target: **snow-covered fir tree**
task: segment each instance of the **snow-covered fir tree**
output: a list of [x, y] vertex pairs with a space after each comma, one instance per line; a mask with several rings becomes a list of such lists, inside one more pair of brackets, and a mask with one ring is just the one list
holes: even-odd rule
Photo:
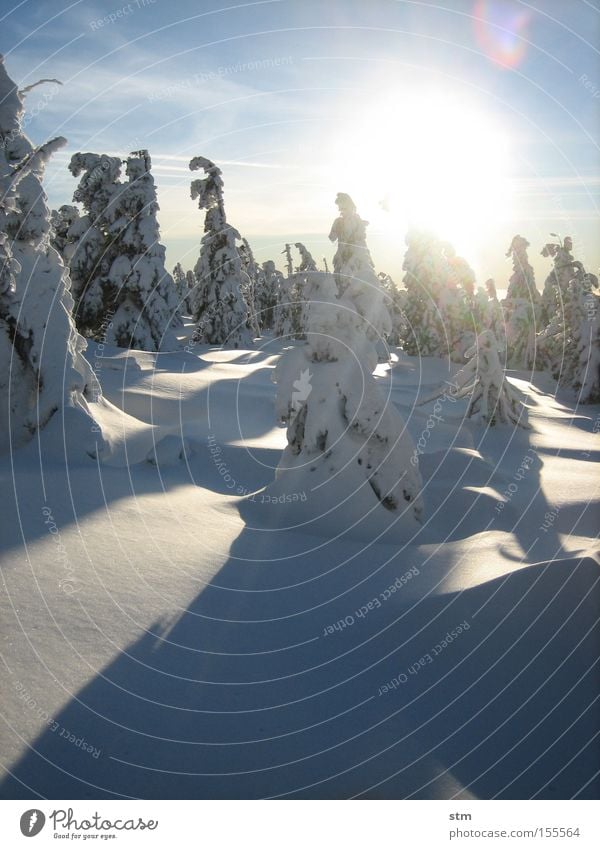
[[252, 333], [247, 306], [242, 293], [245, 274], [236, 241], [241, 238], [239, 233], [227, 223], [225, 214], [222, 172], [213, 162], [203, 157], [196, 157], [190, 161], [190, 171], [204, 170], [205, 177], [191, 182], [191, 199], [198, 199], [199, 208], [206, 211], [204, 230], [205, 234], [202, 239], [200, 256], [195, 268], [195, 276], [202, 293], [196, 308], [195, 318], [197, 322], [195, 338], [205, 343], [236, 348], [252, 345]]
[[[353, 273], [342, 275], [343, 295], [338, 296], [339, 283], [333, 275], [315, 272], [307, 276], [309, 303], [307, 344], [287, 351], [278, 364], [274, 378], [278, 385], [277, 408], [281, 420], [287, 423], [288, 444], [278, 468], [273, 492], [310, 490], [312, 502], [307, 508], [315, 519], [324, 515], [327, 525], [368, 522], [392, 525], [401, 516], [411, 522], [421, 517], [420, 476], [411, 459], [415, 457], [414, 446], [396, 407], [386, 398], [372, 375], [377, 361], [375, 346], [378, 339], [390, 332], [390, 320], [383, 291], [373, 270], [364, 235], [364, 222], [337, 219], [332, 230], [337, 239], [353, 249], [344, 255]], [[338, 195], [337, 203], [344, 218], [356, 215], [345, 195]]]
[[268, 260], [262, 263], [262, 282], [257, 294], [257, 302], [262, 326], [266, 329], [272, 329], [274, 325], [274, 321], [275, 311], [278, 300], [278, 294], [281, 289], [284, 278], [282, 274], [276, 267], [274, 261]]
[[562, 311], [564, 298], [568, 287], [573, 276], [574, 268], [573, 245], [571, 237], [567, 236], [563, 240], [556, 234], [552, 233], [551, 235], [556, 241], [545, 244], [541, 252], [542, 256], [552, 258], [553, 267], [545, 281], [541, 299], [540, 319], [543, 327], [548, 325], [556, 315]]
[[555, 313], [551, 321], [539, 336], [539, 345], [546, 358], [546, 362], [559, 386], [575, 390], [580, 403], [596, 403], [600, 402], [599, 378], [600, 358], [599, 299], [596, 275], [586, 273], [581, 262], [575, 261], [572, 279], [562, 294], [561, 310]]
[[286, 243], [282, 253], [286, 258], [285, 263], [287, 272], [287, 276], [280, 281], [277, 303], [275, 310], [274, 328], [276, 337], [291, 339], [304, 339], [307, 323], [307, 300], [305, 291], [306, 281], [306, 273], [294, 271], [293, 260], [290, 243]]
[[175, 289], [178, 299], [178, 310], [180, 314], [186, 313], [187, 309], [188, 284], [186, 274], [180, 262], [177, 262], [172, 271], [172, 277]]
[[598, 278], [591, 274], [584, 274], [581, 281], [577, 280], [574, 285], [576, 289], [579, 303], [579, 323], [574, 332], [574, 339], [577, 351], [577, 359], [573, 384], [578, 396], [578, 402], [585, 404], [600, 404], [600, 297], [598, 291]]
[[444, 336], [441, 348], [438, 352], [438, 356], [447, 356], [455, 362], [464, 362], [464, 353], [472, 344], [478, 332], [477, 298], [475, 292], [475, 275], [469, 264], [464, 258], [457, 256], [454, 247], [447, 241], [441, 244], [443, 259], [438, 260], [439, 274], [448, 273], [445, 282], [438, 290], [437, 303], [443, 328]]
[[296, 272], [290, 279], [291, 285], [291, 294], [292, 308], [291, 312], [292, 326], [292, 334], [294, 339], [305, 339], [306, 330], [308, 325], [308, 311], [309, 301], [307, 292], [309, 283], [307, 274], [302, 272]]
[[[149, 351], [176, 350], [179, 346], [174, 330], [181, 324], [178, 308], [179, 301], [171, 275], [165, 270], [165, 249], [161, 243], [157, 215], [158, 207], [150, 157], [146, 149], [131, 154], [126, 161], [127, 182], [118, 182], [119, 170], [111, 158], [77, 154], [71, 161], [71, 170], [76, 175], [84, 171], [84, 176], [73, 199], [90, 202], [86, 210], [98, 235], [93, 234], [93, 246], [101, 246], [100, 259], [94, 263], [83, 290], [79, 292], [77, 316], [87, 336], [121, 347], [130, 347]], [[110, 200], [107, 206], [96, 213], [97, 198], [89, 196], [97, 179], [102, 182], [102, 172], [111, 173], [113, 178], [105, 188]], [[81, 272], [78, 245], [72, 264], [78, 276]], [[88, 241], [84, 233], [82, 247]]]
[[254, 336], [259, 338], [261, 323], [257, 301], [257, 294], [262, 285], [262, 268], [257, 264], [251, 247], [247, 239], [243, 237], [239, 250], [242, 261], [242, 266], [245, 273], [242, 280], [241, 291], [248, 308], [249, 320], [252, 330]]
[[51, 215], [51, 228], [50, 243], [61, 256], [66, 266], [69, 267], [72, 256], [72, 240], [69, 234], [70, 229], [80, 217], [80, 211], [76, 206], [70, 205], [63, 205], [57, 210], [52, 210]]
[[391, 276], [385, 272], [381, 272], [377, 275], [379, 280], [381, 288], [385, 295], [385, 301], [390, 317], [392, 329], [387, 339], [388, 346], [399, 346], [406, 333], [406, 322], [404, 310], [405, 306], [405, 302], [404, 298], [405, 294], [404, 290], [399, 290]]
[[291, 245], [287, 242], [281, 254], [285, 255], [285, 263], [287, 276], [291, 277], [294, 271], [293, 258], [292, 259]]
[[455, 399], [469, 398], [467, 417], [485, 425], [510, 424], [528, 428], [527, 411], [522, 402], [520, 394], [507, 380], [498, 355], [502, 349], [492, 331], [486, 330], [479, 334], [474, 345], [464, 354], [470, 360], [454, 377], [449, 389], [447, 385], [419, 402], [421, 406], [445, 394]]
[[294, 294], [293, 290], [294, 278], [293, 273], [292, 276], [285, 276], [281, 275], [277, 291], [277, 302], [274, 311], [274, 333], [276, 338], [291, 339], [295, 337], [296, 327], [294, 319], [295, 306]]
[[404, 300], [405, 328], [401, 343], [407, 355], [434, 356], [447, 353], [448, 347], [445, 343], [446, 336], [439, 304], [442, 292], [448, 279], [448, 268], [441, 249], [441, 243], [433, 234], [423, 231], [410, 230], [407, 234], [405, 240], [407, 248], [403, 263], [404, 276], [403, 281], [406, 292]]
[[296, 242], [295, 245], [300, 254], [300, 264], [296, 267], [296, 272], [309, 272], [316, 271], [317, 269], [316, 263], [312, 256], [304, 244], [300, 242]]
[[112, 256], [111, 229], [115, 214], [115, 200], [120, 190], [121, 158], [91, 153], [77, 153], [71, 158], [69, 169], [74, 177], [81, 178], [72, 199], [83, 206], [84, 214], [77, 218], [68, 229], [65, 250], [69, 252], [70, 260], [69, 270], [72, 283], [72, 293], [75, 303], [74, 317], [79, 330], [86, 336], [93, 336], [96, 328], [102, 325], [111, 309], [108, 302], [109, 292], [103, 289], [103, 282], [109, 270]]
[[489, 329], [493, 333], [500, 345], [503, 352], [501, 356], [503, 363], [506, 359], [506, 339], [504, 317], [504, 312], [501, 304], [498, 298], [495, 282], [491, 277], [484, 284], [487, 297], [487, 303], [485, 309], [485, 329]]
[[523, 237], [517, 234], [512, 240], [505, 256], [512, 258], [513, 272], [509, 281], [507, 296], [503, 303], [505, 318], [507, 357], [507, 367], [517, 369], [531, 369], [535, 367], [537, 350], [536, 335], [540, 329], [540, 296], [535, 284], [534, 271], [528, 260], [527, 249], [530, 243]]
[[75, 426], [86, 442], [81, 448], [92, 457], [102, 446], [100, 429], [94, 420], [89, 403], [100, 398], [100, 388], [84, 355], [87, 343], [77, 332], [71, 316], [73, 303], [69, 289], [69, 277], [58, 253], [50, 244], [51, 218], [42, 184], [45, 165], [52, 154], [66, 143], [65, 139], [57, 138], [35, 149], [23, 132], [24, 98], [7, 72], [0, 55], [0, 389], [3, 399], [0, 421], [0, 441], [3, 449], [24, 443], [56, 416], [60, 417], [61, 433], [70, 434]]
[[330, 241], [336, 243], [336, 250], [333, 260], [334, 273], [340, 294], [344, 292], [348, 286], [351, 286], [356, 277], [356, 286], [358, 291], [361, 284], [361, 274], [365, 275], [367, 280], [374, 274], [374, 265], [366, 243], [366, 229], [368, 222], [362, 219], [358, 214], [354, 203], [349, 195], [345, 193], [338, 193], [336, 200], [339, 212], [338, 217], [334, 220], [329, 236]]

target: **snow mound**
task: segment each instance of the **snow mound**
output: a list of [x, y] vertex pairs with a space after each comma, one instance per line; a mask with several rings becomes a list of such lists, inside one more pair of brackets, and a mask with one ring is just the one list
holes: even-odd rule
[[151, 464], [159, 467], [168, 466], [172, 466], [188, 458], [191, 454], [191, 449], [188, 440], [184, 437], [173, 435], [167, 435], [160, 440], [148, 453], [146, 457], [146, 461]]
[[101, 429], [84, 409], [77, 407], [65, 407], [55, 412], [44, 429], [40, 434], [40, 451], [45, 461], [67, 459], [71, 462], [86, 459], [102, 459], [108, 451], [108, 445], [102, 434]]

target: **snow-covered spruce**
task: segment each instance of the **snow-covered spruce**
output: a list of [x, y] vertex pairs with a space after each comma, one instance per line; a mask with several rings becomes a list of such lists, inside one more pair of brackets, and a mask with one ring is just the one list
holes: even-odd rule
[[401, 339], [402, 346], [407, 354], [419, 356], [436, 356], [448, 350], [444, 344], [445, 334], [439, 303], [442, 290], [448, 278], [447, 264], [443, 256], [439, 240], [429, 232], [411, 230], [407, 233], [405, 240], [407, 248], [403, 262], [405, 295], [403, 300], [405, 318], [404, 335]]
[[58, 252], [61, 256], [65, 265], [69, 268], [72, 255], [72, 243], [69, 233], [70, 229], [80, 217], [80, 211], [76, 206], [70, 205], [63, 205], [57, 210], [52, 210], [51, 215], [51, 228], [50, 243]]
[[284, 279], [282, 273], [276, 268], [275, 264], [272, 260], [268, 260], [262, 263], [262, 267], [261, 284], [257, 292], [257, 305], [262, 327], [266, 329], [272, 329], [274, 325], [275, 312], [279, 294], [281, 290]]
[[507, 367], [517, 369], [535, 369], [537, 351], [536, 334], [540, 329], [540, 296], [535, 285], [534, 271], [528, 260], [527, 250], [529, 243], [523, 236], [515, 235], [505, 256], [512, 258], [513, 272], [509, 281], [507, 296], [503, 303], [505, 318], [507, 357]]
[[385, 272], [381, 272], [377, 275], [382, 290], [385, 295], [385, 301], [390, 317], [392, 328], [388, 336], [387, 341], [388, 345], [393, 346], [400, 346], [402, 338], [406, 337], [407, 330], [405, 314], [404, 310], [406, 293], [404, 290], [399, 290], [391, 276]]
[[556, 313], [550, 323], [539, 335], [539, 344], [559, 386], [575, 390], [580, 403], [600, 403], [600, 330], [599, 309], [600, 299], [597, 292], [598, 281], [595, 275], [586, 273], [581, 263], [574, 261], [574, 274], [568, 286], [562, 295], [561, 311]]
[[337, 530], [362, 536], [395, 528], [399, 531], [414, 530], [422, 512], [421, 479], [410, 458], [415, 456], [413, 442], [397, 409], [376, 383], [373, 372], [377, 362], [375, 344], [381, 334], [389, 332], [390, 321], [383, 292], [371, 266], [366, 262], [355, 266], [356, 273], [347, 282], [342, 296], [338, 296], [338, 283], [334, 275], [318, 272], [307, 274], [308, 320], [307, 344], [285, 351], [275, 370], [278, 416], [287, 426], [288, 445], [278, 467], [276, 480], [268, 489], [274, 498], [301, 491], [307, 495], [299, 516], [297, 503], [289, 519], [309, 522], [316, 533], [321, 523], [329, 534]]
[[22, 131], [23, 95], [8, 75], [0, 55], [0, 391], [3, 397], [2, 411], [0, 415], [0, 448], [22, 444], [52, 420], [67, 437], [76, 430], [82, 451], [92, 456], [102, 450], [103, 441], [88, 402], [100, 398], [100, 388], [84, 355], [87, 342], [77, 333], [71, 317], [73, 303], [69, 290], [69, 277], [57, 251], [50, 244], [50, 213], [42, 184], [45, 165], [52, 153], [66, 143], [61, 137], [35, 149]]
[[291, 245], [287, 242], [282, 253], [285, 257], [286, 272], [288, 277], [291, 277], [294, 271], [293, 261], [292, 256], [291, 249]]
[[251, 246], [246, 238], [242, 236], [242, 243], [239, 248], [240, 255], [242, 262], [242, 267], [245, 273], [242, 278], [241, 285], [241, 291], [248, 309], [249, 321], [254, 337], [260, 337], [261, 319], [257, 302], [257, 294], [261, 287], [262, 283], [262, 269], [256, 262]]
[[495, 282], [491, 277], [484, 284], [488, 300], [485, 309], [485, 329], [489, 329], [495, 336], [502, 348], [502, 360], [505, 361], [506, 357], [506, 338], [504, 316], [504, 312], [501, 304], [498, 298]]
[[312, 256], [304, 244], [300, 242], [296, 242], [295, 245], [300, 254], [301, 259], [300, 264], [296, 269], [297, 272], [309, 272], [316, 271], [317, 269], [316, 263]]
[[179, 301], [172, 277], [165, 269], [165, 248], [160, 242], [160, 233], [157, 217], [158, 205], [155, 186], [151, 171], [151, 159], [146, 149], [131, 153], [126, 163], [128, 182], [123, 185], [116, 201], [114, 218], [111, 229], [111, 254], [115, 256], [108, 273], [108, 286], [113, 292], [113, 314], [111, 318], [111, 327], [106, 336], [107, 341], [120, 347], [130, 347], [152, 351], [172, 351], [180, 347], [174, 329], [180, 326]]
[[73, 199], [82, 203], [86, 213], [69, 230], [69, 237], [76, 240], [71, 266], [76, 302], [76, 317], [78, 325], [84, 334], [94, 339], [125, 348], [135, 348], [149, 351], [176, 350], [179, 346], [175, 332], [181, 321], [178, 310], [179, 301], [171, 275], [165, 269], [165, 249], [161, 243], [157, 216], [158, 206], [149, 153], [142, 149], [131, 154], [126, 161], [127, 182], [120, 181], [121, 159], [93, 154], [75, 154], [71, 160], [70, 169], [74, 176], [82, 176]]
[[577, 353], [576, 369], [573, 384], [578, 396], [579, 402], [585, 404], [600, 404], [600, 298], [597, 291], [598, 281], [596, 275], [586, 274], [581, 281], [576, 282], [579, 307], [579, 324], [575, 330], [574, 337]]
[[469, 398], [467, 417], [487, 426], [502, 424], [518, 425], [527, 429], [527, 411], [522, 402], [520, 394], [507, 380], [499, 356], [501, 348], [492, 331], [484, 330], [477, 338], [475, 344], [464, 354], [470, 360], [454, 377], [449, 389], [447, 385], [419, 402], [421, 406], [446, 394], [455, 399]]
[[[487, 303], [487, 296], [483, 290], [476, 290], [476, 276], [467, 260], [457, 255], [453, 246], [446, 241], [442, 247], [448, 275], [445, 286], [441, 287], [438, 297], [438, 305], [444, 330], [444, 347], [438, 354], [448, 356], [455, 362], [463, 363], [465, 352], [474, 342], [479, 332], [484, 329]], [[440, 273], [444, 264], [440, 263]]]
[[206, 210], [204, 234], [202, 239], [200, 256], [195, 268], [195, 274], [201, 297], [197, 298], [194, 317], [197, 323], [195, 337], [199, 342], [236, 348], [252, 346], [252, 336], [247, 305], [242, 294], [242, 285], [246, 277], [236, 242], [241, 235], [226, 222], [221, 171], [213, 162], [203, 157], [194, 157], [189, 166], [192, 171], [203, 170], [206, 176], [191, 182], [191, 197], [198, 200], [199, 209]]
[[306, 275], [302, 272], [294, 270], [290, 243], [286, 244], [282, 253], [286, 258], [287, 277], [281, 279], [279, 283], [277, 303], [275, 313], [274, 329], [276, 337], [287, 339], [304, 339], [307, 325], [307, 300], [305, 291], [306, 281]]
[[558, 241], [546, 243], [541, 252], [542, 257], [552, 257], [553, 267], [545, 281], [541, 299], [541, 317], [542, 327], [550, 324], [555, 316], [562, 312], [564, 299], [575, 269], [575, 261], [573, 255], [573, 245], [571, 237], [567, 236], [562, 240], [556, 233], [549, 234]]
[[338, 288], [338, 292], [346, 295], [348, 301], [352, 303], [355, 310], [364, 320], [361, 325], [371, 342], [376, 342], [388, 336], [391, 331], [391, 321], [379, 279], [375, 274], [373, 262], [366, 241], [366, 227], [368, 223], [361, 219], [350, 196], [340, 192], [335, 199], [340, 213], [333, 223], [329, 236], [331, 241], [337, 242], [337, 249], [334, 258], [334, 274]]
[[72, 199], [83, 206], [84, 214], [74, 220], [67, 233], [67, 244], [64, 249], [70, 254], [70, 275], [72, 283], [72, 293], [75, 303], [75, 320], [80, 331], [87, 336], [93, 336], [96, 328], [104, 322], [110, 306], [104, 302], [109, 293], [101, 287], [111, 262], [110, 225], [113, 219], [115, 207], [114, 202], [120, 188], [121, 158], [91, 153], [77, 153], [71, 158], [69, 169], [72, 175], [80, 179]]
[[177, 262], [172, 271], [172, 277], [178, 300], [178, 311], [181, 316], [186, 313], [188, 309], [187, 299], [189, 294], [188, 279], [187, 275], [180, 262]]

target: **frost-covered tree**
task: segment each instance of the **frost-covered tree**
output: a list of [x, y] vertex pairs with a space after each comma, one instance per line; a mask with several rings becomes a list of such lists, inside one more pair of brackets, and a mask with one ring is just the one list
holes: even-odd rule
[[344, 292], [348, 286], [355, 284], [358, 291], [361, 284], [361, 274], [365, 275], [365, 279], [369, 279], [374, 273], [374, 265], [366, 243], [366, 229], [368, 222], [360, 218], [357, 212], [356, 207], [350, 196], [345, 193], [338, 193], [336, 200], [339, 212], [338, 217], [334, 220], [329, 236], [330, 241], [336, 243], [336, 250], [333, 260], [334, 273], [340, 294]]
[[535, 285], [534, 271], [528, 260], [527, 249], [530, 243], [523, 237], [517, 234], [513, 239], [505, 256], [512, 258], [513, 272], [509, 281], [507, 296], [503, 303], [505, 318], [507, 353], [507, 367], [518, 369], [530, 369], [536, 366], [536, 334], [540, 329], [540, 296]]
[[102, 325], [111, 309], [109, 291], [103, 289], [103, 281], [108, 273], [112, 259], [112, 225], [115, 215], [115, 200], [121, 188], [120, 178], [122, 162], [120, 158], [90, 153], [77, 153], [71, 158], [69, 169], [74, 177], [81, 178], [72, 199], [83, 206], [85, 212], [71, 224], [67, 233], [68, 244], [65, 249], [70, 253], [70, 272], [75, 309], [74, 314], [77, 326], [84, 335], [93, 336], [96, 328]]
[[506, 258], [510, 257], [513, 264], [513, 272], [510, 278], [507, 293], [507, 299], [512, 300], [522, 299], [532, 303], [538, 303], [541, 298], [536, 287], [534, 271], [529, 262], [527, 250], [531, 244], [523, 236], [515, 235], [506, 253]]
[[576, 346], [577, 356], [573, 385], [578, 394], [579, 402], [585, 404], [600, 404], [600, 298], [597, 291], [598, 281], [596, 275], [584, 274], [581, 281], [577, 280], [574, 286], [577, 294], [579, 305], [579, 324], [574, 330], [574, 341]]
[[185, 308], [185, 303], [187, 296], [188, 285], [187, 284], [186, 274], [180, 262], [177, 262], [172, 271], [172, 277], [176, 293], [179, 300], [179, 311], [183, 312]]
[[0, 55], [0, 389], [3, 399], [0, 421], [0, 442], [3, 448], [22, 444], [57, 415], [61, 417], [61, 427], [67, 433], [75, 426], [88, 440], [82, 447], [90, 456], [96, 453], [95, 443], [100, 430], [93, 418], [89, 402], [100, 399], [100, 388], [84, 355], [87, 342], [77, 333], [71, 317], [72, 299], [69, 290], [69, 277], [57, 251], [50, 244], [51, 225], [50, 214], [42, 184], [45, 165], [52, 154], [67, 142], [61, 137], [35, 149], [23, 132], [23, 91], [19, 91], [7, 72]]
[[295, 305], [293, 289], [293, 285], [294, 281], [293, 277], [285, 277], [282, 275], [277, 292], [277, 303], [274, 310], [274, 333], [276, 338], [291, 339], [295, 337], [295, 328], [294, 317]]
[[291, 245], [286, 243], [282, 253], [286, 258], [285, 262], [287, 273], [287, 277], [280, 281], [277, 304], [275, 311], [274, 329], [277, 337], [292, 339], [304, 339], [307, 323], [307, 300], [305, 290], [307, 276], [304, 272], [294, 271]]
[[[351, 229], [338, 220], [331, 231], [346, 244], [353, 245], [353, 275], [344, 275], [342, 296], [338, 292], [338, 282], [333, 275], [316, 272], [307, 275], [309, 302], [307, 344], [287, 351], [278, 364], [274, 378], [278, 385], [277, 408], [281, 420], [287, 423], [288, 444], [278, 468], [274, 492], [311, 491], [308, 508], [313, 520], [323, 516], [327, 527], [352, 522], [391, 526], [402, 516], [410, 523], [421, 517], [420, 477], [410, 458], [415, 456], [414, 446], [395, 405], [388, 400], [372, 376], [377, 360], [375, 345], [380, 336], [389, 334], [390, 322], [384, 294], [370, 262], [364, 235], [364, 222], [354, 228], [353, 243], [345, 239]], [[340, 213], [346, 215], [349, 208], [344, 196], [337, 195]], [[360, 245], [356, 242], [363, 244], [363, 261], [359, 263]]]
[[51, 215], [51, 228], [50, 243], [61, 256], [66, 266], [69, 267], [72, 256], [72, 240], [69, 235], [70, 228], [77, 222], [80, 217], [80, 211], [76, 206], [70, 205], [63, 205], [57, 210], [52, 210]]
[[[438, 355], [447, 356], [455, 362], [463, 363], [465, 353], [474, 343], [478, 335], [487, 327], [488, 309], [488, 297], [484, 289], [476, 287], [476, 275], [467, 260], [457, 255], [453, 246], [447, 242], [443, 244], [443, 253], [448, 273], [447, 279], [438, 296], [438, 305], [444, 332], [444, 345]], [[440, 265], [440, 274], [444, 266]]]
[[247, 306], [242, 293], [242, 288], [246, 276], [236, 243], [241, 237], [237, 230], [227, 223], [225, 212], [222, 172], [213, 162], [203, 157], [194, 157], [189, 166], [191, 171], [204, 170], [205, 177], [191, 182], [191, 197], [198, 200], [199, 209], [206, 210], [204, 233], [202, 240], [200, 256], [195, 268], [195, 275], [202, 292], [201, 309], [197, 309], [195, 317], [197, 321], [196, 338], [205, 343], [236, 348], [249, 347], [252, 343], [252, 334]]
[[281, 254], [285, 255], [285, 263], [287, 275], [289, 277], [293, 275], [294, 270], [292, 254], [291, 249], [291, 245], [287, 242]]
[[283, 284], [284, 278], [281, 272], [276, 268], [275, 264], [272, 260], [268, 260], [262, 263], [262, 282], [257, 294], [257, 298], [261, 321], [263, 328], [268, 329], [273, 328], [274, 324], [275, 311], [278, 300], [278, 296]]
[[115, 307], [107, 340], [121, 347], [133, 347], [148, 350], [176, 350], [179, 346], [174, 329], [182, 325], [179, 313], [179, 301], [172, 277], [165, 269], [165, 248], [160, 242], [160, 231], [157, 219], [158, 205], [155, 186], [151, 171], [151, 160], [147, 150], [140, 150], [131, 154], [127, 159], [126, 172], [128, 179], [119, 195], [113, 227], [113, 252], [118, 253], [111, 266], [108, 277], [110, 286], [117, 286], [113, 300]]
[[563, 240], [555, 233], [550, 234], [556, 241], [547, 243], [541, 251], [542, 256], [552, 258], [553, 267], [545, 282], [541, 298], [541, 307], [540, 318], [543, 326], [548, 325], [556, 315], [563, 310], [563, 302], [575, 268], [575, 261], [573, 255], [573, 245], [571, 237], [567, 236]]
[[428, 232], [412, 230], [407, 233], [405, 240], [407, 248], [403, 263], [404, 276], [403, 281], [406, 292], [404, 300], [405, 325], [404, 336], [401, 341], [402, 346], [408, 355], [433, 356], [447, 353], [448, 347], [445, 343], [446, 336], [439, 305], [442, 293], [448, 280], [448, 268], [438, 239]]
[[309, 272], [316, 271], [317, 269], [316, 263], [312, 256], [304, 244], [300, 242], [296, 242], [295, 245], [300, 254], [300, 263], [295, 272]]
[[487, 303], [485, 309], [485, 329], [489, 329], [493, 333], [500, 345], [503, 352], [502, 358], [504, 362], [506, 358], [506, 338], [504, 320], [504, 312], [498, 297], [495, 283], [493, 279], [489, 278], [484, 284], [487, 297]]
[[173, 270], [172, 275], [179, 303], [179, 310], [180, 316], [190, 312], [189, 301], [189, 296], [194, 287], [194, 276], [193, 271], [189, 270], [186, 272], [183, 268], [180, 262], [177, 262]]
[[581, 262], [573, 261], [574, 271], [571, 281], [562, 294], [561, 311], [555, 313], [551, 321], [539, 336], [539, 344], [545, 356], [545, 361], [560, 386], [577, 390], [579, 403], [598, 403], [600, 399], [599, 377], [600, 357], [599, 297], [597, 291], [597, 278], [592, 274], [586, 273]]
[[249, 321], [254, 336], [259, 338], [261, 324], [257, 302], [257, 293], [260, 289], [262, 284], [262, 268], [257, 264], [251, 247], [247, 239], [243, 236], [241, 245], [239, 248], [240, 255], [242, 262], [242, 267], [245, 272], [241, 285], [241, 290], [248, 309]]
[[399, 346], [403, 337], [406, 335], [405, 302], [404, 298], [405, 294], [404, 290], [399, 290], [391, 276], [385, 272], [381, 272], [377, 275], [379, 280], [380, 286], [385, 295], [385, 302], [390, 316], [391, 324], [391, 330], [387, 340], [388, 345], [393, 346]]
[[502, 348], [491, 331], [485, 330], [477, 338], [475, 344], [464, 354], [470, 360], [454, 377], [449, 389], [447, 385], [419, 402], [420, 406], [446, 394], [455, 399], [469, 398], [467, 417], [485, 425], [509, 424], [527, 427], [527, 411], [522, 402], [520, 394], [507, 380], [498, 355]]
[[175, 330], [181, 323], [178, 308], [179, 301], [171, 276], [165, 269], [165, 249], [160, 243], [160, 233], [157, 218], [158, 206], [149, 153], [143, 150], [132, 153], [126, 161], [127, 182], [120, 183], [120, 162], [111, 157], [99, 157], [94, 154], [77, 154], [72, 158], [70, 167], [73, 175], [84, 174], [73, 199], [84, 203], [86, 214], [77, 224], [77, 230], [81, 235], [72, 260], [73, 275], [78, 282], [78, 301], [76, 311], [79, 326], [87, 336], [121, 347], [128, 347], [151, 351], [174, 350], [179, 347]]

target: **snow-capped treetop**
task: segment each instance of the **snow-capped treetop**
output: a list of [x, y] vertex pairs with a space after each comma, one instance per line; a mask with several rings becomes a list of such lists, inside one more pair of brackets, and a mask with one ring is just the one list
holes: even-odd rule
[[[200, 209], [208, 209], [216, 208], [221, 216], [225, 220], [223, 192], [224, 188], [221, 169], [205, 157], [195, 157], [190, 162], [189, 166], [191, 171], [202, 170], [207, 174], [204, 178], [192, 181], [191, 186], [191, 194], [192, 200], [198, 199], [198, 205]], [[216, 219], [212, 224], [217, 224]]]
[[295, 246], [299, 251], [301, 259], [300, 265], [296, 269], [297, 272], [307, 272], [316, 271], [317, 269], [316, 263], [312, 256], [303, 243], [296, 241]]
[[293, 263], [291, 251], [291, 245], [288, 243], [286, 243], [283, 251], [282, 252], [286, 257], [286, 264], [287, 276], [291, 277], [294, 271], [293, 267]]
[[51, 243], [63, 258], [67, 266], [70, 260], [70, 256], [66, 256], [67, 246], [70, 244], [69, 231], [72, 226], [80, 217], [80, 212], [78, 208], [72, 205], [63, 205], [57, 210], [52, 210], [51, 215], [52, 234], [51, 235]]
[[517, 235], [514, 236], [506, 253], [506, 257], [511, 257], [513, 264], [513, 273], [510, 278], [507, 294], [508, 300], [524, 299], [531, 303], [539, 302], [540, 296], [535, 284], [534, 271], [528, 260], [527, 249], [531, 244], [524, 237]]
[[369, 279], [374, 273], [374, 265], [366, 243], [366, 229], [368, 222], [360, 218], [356, 211], [356, 207], [350, 196], [345, 193], [338, 193], [335, 201], [339, 211], [339, 215], [333, 222], [329, 236], [330, 241], [337, 242], [337, 248], [333, 259], [334, 271], [341, 292], [355, 276], [361, 279]]
[[493, 278], [488, 278], [490, 279], [486, 280], [484, 286], [489, 298], [492, 299], [497, 299], [497, 292], [495, 282]]
[[467, 260], [461, 257], [457, 256], [454, 246], [447, 242], [443, 244], [443, 252], [448, 264], [449, 273], [447, 285], [454, 288], [461, 287], [469, 299], [473, 298], [475, 294], [476, 275]]
[[546, 243], [541, 252], [541, 256], [553, 258], [553, 268], [546, 279], [542, 295], [542, 319], [545, 324], [549, 324], [555, 316], [562, 308], [562, 302], [566, 296], [567, 289], [571, 280], [575, 266], [575, 261], [572, 254], [573, 246], [571, 237], [567, 236], [562, 240], [557, 234], [552, 233], [551, 235], [557, 241]]
[[554, 258], [555, 266], [560, 268], [565, 267], [570, 267], [573, 263], [573, 246], [572, 237], [566, 236], [562, 241], [557, 234], [552, 233], [551, 236], [555, 237], [559, 241], [546, 243], [541, 252], [541, 256], [548, 257]]
[[90, 227], [98, 228], [106, 237], [116, 214], [115, 203], [121, 188], [120, 179], [121, 175], [122, 161], [119, 157], [113, 157], [102, 154], [88, 153], [75, 153], [70, 160], [69, 169], [73, 177], [80, 178], [78, 185], [73, 194], [73, 200], [82, 204], [87, 214], [87, 221], [81, 223]]
[[385, 304], [384, 294], [381, 288], [380, 281], [375, 273], [373, 263], [366, 241], [366, 227], [368, 223], [357, 214], [355, 206], [348, 194], [340, 193], [335, 198], [340, 214], [333, 222], [329, 236], [330, 240], [337, 243], [337, 249], [333, 260], [336, 281], [341, 297], [351, 302], [357, 314], [362, 318], [365, 332], [371, 340], [388, 336], [392, 328], [390, 316]]

